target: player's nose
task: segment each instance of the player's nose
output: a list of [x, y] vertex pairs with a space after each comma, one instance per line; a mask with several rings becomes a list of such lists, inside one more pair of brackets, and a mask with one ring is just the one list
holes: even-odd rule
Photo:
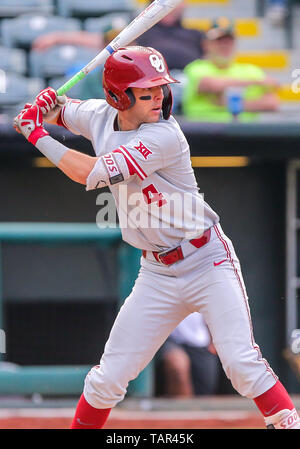
[[164, 95], [163, 94], [163, 90], [162, 86], [156, 86], [154, 89], [153, 95], [153, 99], [157, 101], [161, 101], [162, 100]]

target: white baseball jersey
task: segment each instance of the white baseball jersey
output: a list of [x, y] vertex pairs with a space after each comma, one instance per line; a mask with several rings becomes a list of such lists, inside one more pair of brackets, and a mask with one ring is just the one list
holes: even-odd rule
[[[61, 116], [63, 124], [73, 133], [82, 135], [91, 141], [97, 157], [110, 153], [117, 153], [124, 158], [132, 176], [125, 181], [109, 186], [115, 200], [120, 222], [123, 240], [135, 247], [145, 250], [157, 251], [178, 246], [185, 239], [200, 236], [204, 230], [210, 228], [219, 221], [219, 217], [208, 205], [199, 191], [191, 164], [189, 146], [176, 120], [171, 116], [168, 120], [160, 119], [158, 123], [142, 124], [137, 130], [129, 131], [115, 131], [114, 126], [117, 110], [113, 108], [104, 100], [94, 99], [85, 101], [75, 100], [67, 103], [63, 109]], [[97, 163], [87, 180], [87, 190], [95, 188], [97, 184]]]

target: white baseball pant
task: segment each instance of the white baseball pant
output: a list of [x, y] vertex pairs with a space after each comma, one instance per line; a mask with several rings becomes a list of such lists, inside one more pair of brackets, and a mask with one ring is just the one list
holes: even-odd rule
[[212, 339], [225, 372], [233, 386], [240, 395], [253, 399], [271, 388], [278, 379], [264, 358], [263, 359], [254, 339], [248, 301], [239, 262], [230, 239], [224, 234], [219, 224], [212, 228], [210, 241], [204, 246], [196, 250], [186, 258], [170, 266], [166, 266], [155, 263], [142, 257], [140, 272], [131, 293], [122, 306], [116, 318], [99, 364], [91, 369], [85, 380], [84, 395], [86, 399], [93, 407], [101, 409], [113, 407], [124, 398], [129, 381], [137, 377], [150, 361], [163, 343], [179, 322], [192, 312], [198, 311], [202, 313], [212, 335]]

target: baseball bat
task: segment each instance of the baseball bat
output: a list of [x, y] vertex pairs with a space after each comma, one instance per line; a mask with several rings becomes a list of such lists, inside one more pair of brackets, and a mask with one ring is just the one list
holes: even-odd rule
[[93, 59], [84, 67], [71, 78], [57, 90], [58, 96], [64, 95], [71, 88], [80, 81], [89, 73], [98, 66], [104, 63], [109, 56], [115, 51], [120, 48], [127, 45], [153, 26], [172, 11], [177, 6], [183, 1], [181, 0], [156, 0], [144, 10], [125, 28]]

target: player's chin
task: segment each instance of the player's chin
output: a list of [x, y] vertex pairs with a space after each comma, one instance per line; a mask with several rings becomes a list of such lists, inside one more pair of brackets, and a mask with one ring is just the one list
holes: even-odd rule
[[147, 120], [148, 123], [153, 123], [159, 121], [159, 120], [161, 116], [161, 108], [156, 108], [158, 109], [153, 109], [148, 113]]

